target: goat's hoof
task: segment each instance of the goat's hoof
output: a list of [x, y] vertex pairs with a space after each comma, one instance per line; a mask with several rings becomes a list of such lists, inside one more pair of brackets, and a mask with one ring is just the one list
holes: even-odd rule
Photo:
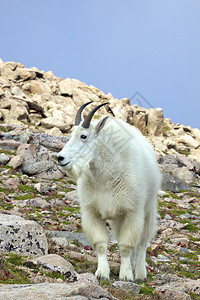
[[138, 283], [142, 283], [147, 281], [147, 278], [142, 279], [138, 278], [138, 280], [136, 277], [135, 282]]
[[109, 274], [109, 272], [102, 272], [101, 270], [97, 270], [95, 274], [95, 276], [96, 276], [98, 280], [106, 281], [110, 281]]
[[110, 280], [111, 279], [104, 277], [102, 277], [97, 279], [99, 279], [99, 281], [109, 282]]
[[123, 281], [133, 282], [133, 275], [131, 274], [120, 274], [119, 279]]

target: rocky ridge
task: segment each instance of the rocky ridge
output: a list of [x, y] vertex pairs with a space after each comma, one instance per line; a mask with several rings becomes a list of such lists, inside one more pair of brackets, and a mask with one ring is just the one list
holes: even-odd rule
[[[9, 283], [9, 290], [5, 285], [0, 287], [0, 296], [5, 299], [9, 298], [18, 299], [27, 292], [27, 297], [47, 297], [44, 299], [65, 299], [62, 297], [83, 297], [78, 299], [97, 299], [101, 297], [108, 299], [137, 299], [190, 299], [200, 296], [199, 267], [200, 255], [199, 250], [200, 204], [200, 130], [174, 123], [163, 117], [162, 109], [147, 109], [131, 105], [128, 99], [115, 100], [111, 94], [106, 95], [95, 87], [89, 86], [77, 80], [68, 78], [64, 80], [56, 77], [51, 71], [46, 73], [35, 68], [26, 69], [21, 63], [0, 61], [0, 173], [0, 214], [0, 248], [3, 253], [0, 258], [0, 283]], [[68, 135], [72, 129], [74, 117], [78, 107], [89, 100], [95, 101], [87, 111], [98, 104], [109, 101], [109, 105], [101, 109], [95, 118], [110, 113], [138, 127], [154, 146], [163, 175], [163, 185], [159, 197], [159, 227], [157, 235], [148, 249], [147, 257], [148, 279], [147, 283], [129, 283], [117, 282], [119, 267], [119, 250], [112, 236], [108, 252], [111, 269], [111, 283], [97, 282], [93, 275], [96, 267], [97, 257], [81, 229], [79, 203], [76, 194], [76, 184], [67, 177], [55, 162], [55, 155], [69, 139]], [[24, 231], [25, 240], [31, 240], [32, 233], [30, 227], [26, 226], [26, 222], [35, 222], [36, 229], [41, 226], [42, 239], [38, 236], [29, 247], [17, 233]], [[36, 251], [40, 242], [44, 244], [44, 251]], [[34, 283], [37, 292], [34, 296], [34, 289], [27, 286]], [[64, 271], [61, 267], [64, 263], [61, 259], [65, 259], [66, 267]], [[53, 283], [58, 292], [53, 296]], [[6, 226], [11, 226], [9, 230], [6, 235]], [[70, 292], [66, 295], [65, 284]], [[27, 249], [31, 252], [31, 256], [27, 256]], [[46, 233], [46, 241], [43, 236], [44, 229]], [[19, 283], [17, 290], [13, 284]], [[9, 223], [5, 224], [5, 215]]]

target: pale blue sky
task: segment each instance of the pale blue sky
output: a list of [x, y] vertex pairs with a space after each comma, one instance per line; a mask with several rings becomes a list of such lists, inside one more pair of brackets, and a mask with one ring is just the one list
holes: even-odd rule
[[200, 0], [80, 0], [0, 0], [0, 57], [5, 61], [17, 61], [22, 63], [27, 67], [34, 66], [46, 71], [52, 70], [56, 76], [63, 78], [76, 78], [88, 84], [92, 84], [106, 93], [111, 92], [117, 98], [130, 97], [138, 91], [155, 107], [162, 107], [165, 117], [171, 118], [173, 122], [200, 128]]

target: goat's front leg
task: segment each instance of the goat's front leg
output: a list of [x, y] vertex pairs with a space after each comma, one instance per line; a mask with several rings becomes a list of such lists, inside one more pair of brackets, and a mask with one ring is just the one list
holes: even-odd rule
[[110, 272], [109, 266], [107, 258], [107, 247], [109, 240], [108, 234], [105, 222], [91, 210], [82, 210], [82, 226], [93, 248], [97, 251], [98, 255], [98, 266], [97, 270], [95, 274], [97, 278], [109, 280], [109, 276]]
[[107, 258], [107, 244], [103, 243], [100, 243], [96, 245], [96, 249], [98, 254], [98, 267], [95, 273], [96, 277], [100, 279], [109, 280], [109, 276], [110, 272], [109, 266]]

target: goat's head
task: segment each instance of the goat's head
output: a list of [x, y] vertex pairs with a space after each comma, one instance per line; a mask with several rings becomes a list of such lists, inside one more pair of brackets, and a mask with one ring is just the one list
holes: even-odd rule
[[88, 102], [81, 106], [76, 114], [74, 130], [73, 131], [70, 139], [64, 147], [57, 155], [58, 162], [69, 175], [74, 178], [77, 179], [83, 171], [88, 169], [92, 160], [94, 159], [94, 150], [97, 140], [99, 134], [101, 130], [104, 126], [108, 116], [106, 116], [98, 122], [90, 122], [95, 112], [102, 106], [109, 103], [101, 104], [96, 107], [89, 113], [85, 119], [83, 117], [83, 109], [92, 102]]

